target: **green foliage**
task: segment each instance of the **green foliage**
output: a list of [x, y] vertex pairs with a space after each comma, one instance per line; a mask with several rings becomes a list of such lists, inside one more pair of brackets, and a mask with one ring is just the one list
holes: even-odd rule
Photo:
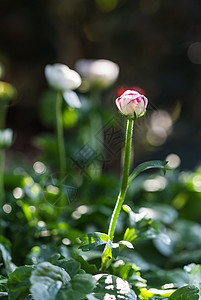
[[158, 168], [164, 170], [165, 173], [167, 161], [161, 161], [155, 160], [157, 161], [151, 161], [145, 162], [137, 166], [134, 170], [130, 175], [128, 179], [128, 184], [130, 184], [135, 178], [137, 176], [141, 173], [149, 169], [156, 168]]
[[116, 299], [134, 300], [136, 299], [137, 300], [137, 297], [133, 290], [129, 286], [128, 282], [116, 276], [104, 274], [99, 274], [95, 276], [95, 277], [97, 281], [96, 287], [94, 291], [94, 294], [95, 298], [88, 298], [89, 300], [98, 299], [103, 299], [106, 294], [108, 295], [112, 295], [116, 296]]
[[32, 272], [34, 268], [35, 267], [29, 266], [23, 266], [18, 268], [14, 271], [14, 272], [9, 275], [8, 281], [9, 299], [13, 300], [22, 299], [20, 300], [25, 299], [26, 295], [27, 297], [29, 293], [29, 289], [31, 285], [30, 278]]
[[96, 233], [90, 233], [85, 235], [81, 238], [82, 242], [81, 246], [79, 247], [84, 251], [88, 251], [93, 249], [97, 247], [98, 246], [106, 244], [109, 242], [109, 236], [106, 234], [98, 232], [94, 232]]
[[199, 298], [198, 289], [194, 286], [184, 286], [176, 291], [170, 296], [169, 300], [198, 300]]

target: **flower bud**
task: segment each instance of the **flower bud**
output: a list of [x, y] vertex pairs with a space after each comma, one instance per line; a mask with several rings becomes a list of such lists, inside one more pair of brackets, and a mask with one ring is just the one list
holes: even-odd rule
[[79, 87], [81, 83], [81, 79], [79, 74], [76, 71], [72, 70], [67, 66], [63, 64], [55, 64], [53, 65], [47, 65], [45, 68], [45, 75], [49, 85], [54, 89], [63, 92], [69, 90], [73, 90]]
[[148, 103], [148, 99], [143, 95], [142, 95], [136, 91], [132, 90], [126, 90], [121, 96], [116, 99], [116, 104], [118, 108], [123, 115], [128, 116], [135, 118], [137, 118], [141, 117], [145, 114], [147, 105]]

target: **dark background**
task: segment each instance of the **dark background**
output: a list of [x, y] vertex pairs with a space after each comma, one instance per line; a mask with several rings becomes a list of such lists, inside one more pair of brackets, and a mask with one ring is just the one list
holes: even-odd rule
[[17, 103], [9, 108], [7, 126], [13, 128], [17, 137], [12, 150], [20, 151], [27, 155], [34, 156], [36, 152], [31, 142], [31, 138], [45, 129], [39, 117], [38, 110], [38, 105], [41, 95], [47, 86], [44, 76], [44, 66], [49, 63], [64, 63], [73, 68], [77, 58], [104, 58], [116, 62], [120, 67], [120, 75], [117, 82], [110, 90], [111, 94], [115, 96], [115, 89], [121, 85], [139, 86], [145, 90], [150, 103], [147, 115], [153, 111], [163, 109], [176, 116], [172, 131], [164, 143], [159, 146], [147, 147], [146, 157], [162, 159], [169, 153], [175, 153], [180, 156], [182, 163], [180, 168], [192, 170], [200, 165], [201, 139], [201, 124], [200, 120], [201, 104], [201, 0], [95, 0], [5, 0], [1, 2], [0, 17], [0, 61], [4, 64], [6, 71], [4, 80], [13, 84], [18, 90]]

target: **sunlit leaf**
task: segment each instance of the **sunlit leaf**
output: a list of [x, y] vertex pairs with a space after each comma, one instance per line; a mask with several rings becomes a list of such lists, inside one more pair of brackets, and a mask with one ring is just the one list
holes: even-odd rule
[[109, 236], [106, 234], [98, 232], [94, 232], [96, 233], [91, 233], [84, 235], [81, 239], [82, 243], [80, 247], [78, 247], [82, 249], [82, 251], [88, 251], [93, 249], [100, 245], [107, 244], [109, 240]]
[[109, 297], [110, 295], [114, 295], [116, 297], [115, 299], [136, 300], [134, 299], [138, 300], [136, 295], [129, 285], [129, 283], [119, 277], [111, 275], [105, 274], [98, 274], [94, 276], [97, 282], [97, 285], [94, 291], [93, 295], [98, 299], [114, 299]]

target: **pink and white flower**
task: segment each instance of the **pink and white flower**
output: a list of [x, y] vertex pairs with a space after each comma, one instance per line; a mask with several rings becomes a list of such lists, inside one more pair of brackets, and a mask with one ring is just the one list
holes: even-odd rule
[[146, 111], [146, 108], [148, 103], [148, 99], [143, 95], [142, 95], [136, 91], [132, 90], [126, 90], [121, 96], [116, 99], [116, 104], [118, 108], [123, 115], [128, 116], [135, 118], [138, 118], [144, 115]]

